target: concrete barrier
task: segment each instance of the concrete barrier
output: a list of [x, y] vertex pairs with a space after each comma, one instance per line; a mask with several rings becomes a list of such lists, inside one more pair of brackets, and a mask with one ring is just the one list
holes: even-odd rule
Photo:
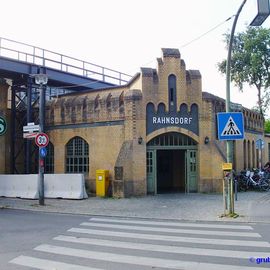
[[58, 198], [75, 199], [79, 199], [88, 198], [85, 188], [85, 182], [84, 175], [82, 174], [45, 174], [44, 179], [45, 198]]
[[16, 197], [30, 199], [38, 199], [39, 195], [38, 194], [38, 175], [34, 174], [30, 174], [32, 175], [0, 175], [0, 196], [9, 197]]
[[[45, 198], [53, 198], [76, 199], [83, 199], [88, 197], [85, 188], [85, 182], [83, 174], [44, 174], [44, 192]], [[14, 197], [30, 199], [39, 199], [38, 188], [38, 174], [29, 174], [27, 175], [0, 175], [0, 197]]]

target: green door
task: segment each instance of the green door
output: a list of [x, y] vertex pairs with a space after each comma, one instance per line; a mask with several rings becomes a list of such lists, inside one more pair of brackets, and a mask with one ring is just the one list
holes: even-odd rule
[[186, 193], [193, 192], [197, 192], [197, 151], [195, 150], [187, 150], [186, 153], [186, 187], [185, 189]]
[[156, 193], [156, 181], [155, 177], [156, 171], [156, 151], [154, 150], [147, 150], [147, 154], [146, 158], [147, 164], [147, 193], [154, 194]]

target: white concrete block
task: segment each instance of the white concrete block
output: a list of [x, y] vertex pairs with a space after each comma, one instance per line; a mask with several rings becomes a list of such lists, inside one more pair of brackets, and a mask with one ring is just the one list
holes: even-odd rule
[[88, 198], [85, 188], [85, 182], [84, 175], [82, 174], [45, 174], [44, 179], [45, 198], [58, 198], [75, 199], [79, 199]]
[[0, 196], [11, 197], [16, 197], [30, 199], [38, 199], [39, 195], [38, 194], [38, 175], [34, 174], [28, 175], [30, 174], [26, 175], [0, 175]]
[[[44, 192], [45, 198], [53, 198], [76, 199], [81, 199], [88, 198], [85, 188], [85, 180], [83, 174], [44, 174]], [[38, 184], [38, 174], [28, 174], [26, 175], [0, 175], [0, 196], [7, 197], [16, 197], [30, 199], [39, 199]]]

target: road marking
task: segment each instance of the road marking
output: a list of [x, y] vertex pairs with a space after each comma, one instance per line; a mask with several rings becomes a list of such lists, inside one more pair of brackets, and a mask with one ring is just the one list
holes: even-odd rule
[[83, 266], [72, 264], [64, 263], [50, 260], [42, 259], [26, 256], [20, 256], [10, 261], [9, 263], [11, 263], [23, 266], [31, 267], [36, 269], [47, 270], [74, 270], [102, 270], [99, 268], [95, 268]]
[[59, 235], [53, 239], [55, 240], [83, 244], [110, 247], [127, 249], [131, 249], [147, 251], [161, 252], [183, 254], [188, 254], [206, 256], [224, 257], [231, 258], [248, 259], [252, 257], [263, 257], [267, 258], [269, 256], [269, 252], [265, 252], [243, 251], [228, 250], [208, 249], [175, 246], [157, 245], [141, 243], [127, 242], [106, 240], [91, 238], [81, 238], [70, 236]]
[[[243, 266], [217, 264], [185, 261], [164, 259], [149, 257], [137, 256], [117, 254], [105, 252], [90, 251], [81, 249], [77, 249], [64, 247], [49, 245], [40, 245], [35, 248], [35, 250], [55, 254], [78, 257], [83, 258], [96, 260], [107, 261], [105, 262], [125, 263], [135, 265], [140, 265], [153, 267], [166, 268], [176, 269], [195, 270], [193, 269], [202, 270], [243, 270]], [[261, 270], [261, 267], [245, 267], [245, 269], [257, 270]]]
[[108, 224], [84, 222], [79, 225], [83, 226], [94, 227], [115, 229], [130, 230], [142, 231], [159, 232], [171, 233], [192, 234], [206, 235], [223, 236], [228, 236], [245, 237], [260, 238], [261, 236], [260, 234], [251, 232], [242, 232], [220, 231], [214, 231], [200, 230], [178, 229], [166, 228], [148, 227], [136, 226], [128, 225]]
[[90, 221], [100, 222], [115, 223], [133, 224], [150, 225], [165, 226], [186, 227], [207, 228], [233, 229], [246, 230], [252, 230], [254, 229], [250, 226], [240, 225], [234, 225], [214, 224], [202, 224], [194, 223], [166, 222], [153, 221], [141, 220], [136, 220], [116, 219], [96, 218], [91, 218]]
[[238, 246], [261, 247], [270, 247], [270, 243], [262, 241], [250, 241], [240, 240], [218, 239], [208, 239], [202, 238], [186, 237], [172, 236], [166, 235], [148, 234], [132, 233], [124, 232], [110, 231], [106, 231], [95, 229], [72, 228], [67, 231], [71, 232], [87, 234], [96, 235], [107, 236], [120, 237], [124, 237], [138, 239], [154, 240], [165, 241], [180, 242], [191, 243], [204, 244], [219, 245]]

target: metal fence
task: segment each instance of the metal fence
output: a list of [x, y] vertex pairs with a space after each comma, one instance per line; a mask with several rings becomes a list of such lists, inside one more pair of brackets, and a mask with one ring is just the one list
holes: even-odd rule
[[84, 61], [78, 59], [54, 52], [34, 46], [19, 42], [13, 40], [0, 37], [0, 56], [13, 59], [18, 61], [25, 62], [51, 68], [65, 72], [71, 73], [96, 80], [114, 84], [117, 85], [124, 85], [130, 80], [132, 76], [124, 73], [88, 62]]

